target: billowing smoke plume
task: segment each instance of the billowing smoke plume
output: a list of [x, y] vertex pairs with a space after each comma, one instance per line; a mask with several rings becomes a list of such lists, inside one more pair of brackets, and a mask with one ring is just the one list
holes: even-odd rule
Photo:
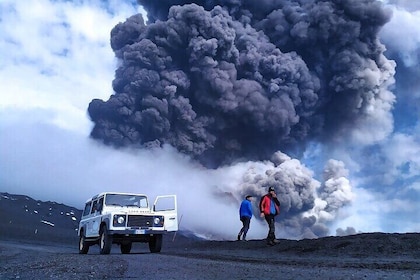
[[[149, 21], [146, 26], [140, 13], [117, 25], [111, 32], [111, 44], [119, 63], [112, 86], [115, 92], [108, 101], [96, 99], [89, 104], [89, 114], [95, 125], [91, 133], [92, 137], [117, 147], [127, 146], [143, 148], [161, 147], [168, 144], [197, 160], [206, 167], [217, 167], [243, 161], [255, 161], [254, 167], [245, 172], [235, 194], [224, 192], [227, 205], [247, 194], [263, 195], [270, 186], [277, 188], [281, 204], [279, 224], [283, 236], [314, 237], [327, 235], [329, 226], [339, 217], [339, 210], [350, 203], [354, 198], [343, 162], [331, 160], [325, 165], [322, 183], [316, 180], [312, 171], [285, 153], [299, 159], [309, 141], [327, 143], [332, 146], [345, 140], [360, 143], [374, 143], [392, 132], [392, 109], [395, 97], [387, 88], [393, 83], [395, 63], [384, 56], [385, 48], [378, 39], [378, 33], [392, 15], [378, 1], [316, 0], [235, 1], [231, 0], [193, 1], [140, 1], [147, 11]], [[354, 229], [350, 228], [339, 232], [344, 234]]]
[[[113, 82], [114, 93], [107, 102], [96, 99], [89, 104], [89, 114], [95, 124], [91, 136], [113, 146], [156, 147], [168, 144], [200, 161], [204, 166], [213, 167], [242, 160], [265, 160], [278, 150], [299, 156], [308, 140], [338, 142], [343, 136], [362, 141], [375, 141], [393, 128], [385, 120], [389, 119], [394, 97], [386, 88], [393, 82], [394, 63], [385, 58], [383, 45], [378, 40], [378, 31], [391, 17], [378, 1], [331, 0], [293, 1], [288, 0], [266, 1], [234, 1], [230, 0], [196, 1], [174, 1], [139, 1], [148, 12], [149, 24], [145, 25], [141, 15], [134, 15], [116, 26], [111, 33], [111, 45], [120, 63]], [[304, 203], [303, 208], [312, 206]]]
[[324, 169], [324, 182], [318, 192], [319, 198], [327, 202], [327, 204], [324, 210], [328, 213], [334, 214], [341, 208], [347, 204], [352, 200], [353, 196], [349, 180], [346, 178], [348, 175], [348, 170], [344, 168], [344, 163], [340, 161], [333, 160], [329, 160], [326, 165]]

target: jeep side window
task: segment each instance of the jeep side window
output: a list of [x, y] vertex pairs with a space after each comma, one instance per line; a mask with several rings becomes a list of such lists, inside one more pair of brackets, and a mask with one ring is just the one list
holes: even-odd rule
[[175, 200], [171, 197], [159, 197], [159, 199], [154, 206], [153, 210], [156, 211], [171, 211], [176, 209]]
[[86, 203], [82, 216], [85, 216], [89, 214], [91, 209], [91, 205], [92, 203], [91, 201], [87, 203]]
[[103, 208], [104, 197], [101, 197], [99, 200], [97, 207], [97, 211], [101, 213]]
[[97, 206], [98, 202], [96, 199], [93, 203], [92, 207], [91, 214], [95, 213], [97, 210]]

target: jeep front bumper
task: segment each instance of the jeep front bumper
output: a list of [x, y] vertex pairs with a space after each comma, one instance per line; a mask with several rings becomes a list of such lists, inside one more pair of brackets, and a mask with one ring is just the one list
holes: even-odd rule
[[164, 230], [143, 229], [124, 229], [118, 230], [112, 229], [114, 230], [110, 230], [107, 232], [111, 235], [144, 235], [163, 234], [167, 232]]

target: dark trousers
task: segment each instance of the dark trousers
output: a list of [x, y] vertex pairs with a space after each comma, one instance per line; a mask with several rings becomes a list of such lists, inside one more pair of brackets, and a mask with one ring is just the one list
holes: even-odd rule
[[246, 236], [250, 226], [250, 222], [251, 218], [249, 217], [243, 216], [239, 219], [242, 221], [243, 225], [243, 226], [240, 231], [238, 235], [239, 236], [241, 236], [243, 233], [243, 239], [246, 239]]
[[267, 237], [267, 241], [274, 241], [275, 239], [275, 215], [269, 214], [270, 215], [265, 215], [265, 219], [268, 225], [269, 229]]

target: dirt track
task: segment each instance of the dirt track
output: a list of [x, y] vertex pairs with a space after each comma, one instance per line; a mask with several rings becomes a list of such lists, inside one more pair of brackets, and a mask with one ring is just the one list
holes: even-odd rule
[[110, 255], [99, 255], [97, 246], [91, 247], [88, 255], [79, 255], [75, 244], [39, 243], [31, 243], [19, 241], [0, 241], [0, 279], [141, 279], [308, 279], [420, 279], [420, 254], [417, 249], [419, 245], [420, 234], [395, 235], [391, 234], [363, 234], [358, 236], [325, 238], [314, 240], [304, 240], [298, 241], [282, 240], [280, 244], [272, 247], [268, 246], [261, 240], [254, 240], [246, 242], [229, 242], [178, 240], [173, 242], [169, 239], [165, 240], [162, 252], [158, 254], [149, 254], [147, 244], [137, 244], [129, 255], [122, 255], [115, 244]]

